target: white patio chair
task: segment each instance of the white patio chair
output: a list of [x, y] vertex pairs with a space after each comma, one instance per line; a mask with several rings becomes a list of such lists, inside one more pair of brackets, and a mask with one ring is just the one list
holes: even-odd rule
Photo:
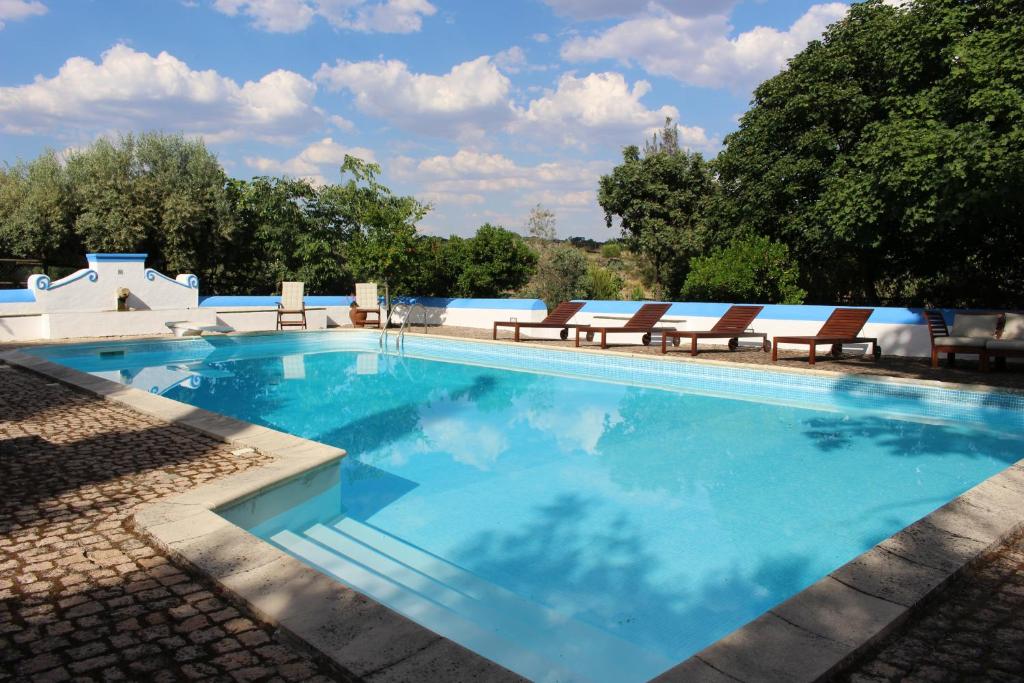
[[[357, 283], [355, 295], [356, 311], [367, 313], [366, 325], [374, 324], [378, 329], [382, 323], [377, 283]], [[370, 314], [376, 315], [375, 319], [369, 319]]]
[[281, 330], [285, 327], [300, 327], [307, 330], [306, 309], [304, 303], [304, 282], [281, 282], [281, 300], [278, 305], [276, 329]]

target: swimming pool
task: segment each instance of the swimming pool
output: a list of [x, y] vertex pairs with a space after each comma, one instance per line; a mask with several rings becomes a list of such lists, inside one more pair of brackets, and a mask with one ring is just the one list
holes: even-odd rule
[[644, 680], [689, 656], [1019, 458], [1022, 411], [1016, 396], [819, 376], [607, 356], [409, 337], [404, 357], [377, 354], [375, 335], [325, 333], [66, 347], [38, 351], [49, 359], [197, 406], [346, 448], [351, 455], [341, 462], [220, 511], [226, 518], [407, 616], [519, 673], [535, 679]]

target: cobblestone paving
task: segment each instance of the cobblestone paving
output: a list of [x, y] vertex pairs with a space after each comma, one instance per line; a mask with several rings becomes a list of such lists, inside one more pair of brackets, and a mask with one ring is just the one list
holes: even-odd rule
[[1024, 682], [1024, 540], [1019, 539], [1007, 545], [977, 569], [964, 575], [934, 603], [912, 619], [909, 625], [890, 638], [863, 662], [843, 678], [852, 683], [871, 683], [881, 681], [898, 681], [938, 683], [960, 681]]
[[173, 426], [0, 364], [0, 680], [37, 681], [172, 681], [176, 680], [275, 681], [333, 680], [326, 673], [277, 638], [273, 632], [225, 602], [210, 585], [172, 564], [125, 525], [136, 506], [263, 463], [266, 456], [222, 444], [182, 427]]

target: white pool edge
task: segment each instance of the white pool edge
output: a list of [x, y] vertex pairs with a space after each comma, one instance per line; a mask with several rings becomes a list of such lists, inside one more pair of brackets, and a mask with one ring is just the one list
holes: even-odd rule
[[[489, 680], [522, 680], [517, 675], [352, 590], [223, 519], [212, 510], [257, 493], [344, 457], [346, 451], [227, 417], [97, 377], [15, 350], [0, 355], [4, 361], [155, 417], [198, 430], [218, 440], [253, 448], [275, 458], [271, 463], [198, 487], [172, 499], [144, 505], [130, 523], [164, 552], [217, 583], [226, 594], [318, 657], [353, 675], [384, 680], [485, 678]], [[1024, 529], [1024, 463], [1021, 459], [660, 676], [657, 681], [815, 681], [829, 678], [897, 627], [966, 568]], [[868, 380], [986, 391], [992, 388], [939, 382], [872, 377]], [[638, 358], [621, 352], [546, 346], [520, 342], [520, 346]], [[510, 342], [424, 334], [429, 338], [506, 345]], [[842, 375], [831, 371], [769, 367], [769, 371]], [[750, 370], [750, 364], [725, 363]], [[685, 361], [722, 364], [697, 358]]]

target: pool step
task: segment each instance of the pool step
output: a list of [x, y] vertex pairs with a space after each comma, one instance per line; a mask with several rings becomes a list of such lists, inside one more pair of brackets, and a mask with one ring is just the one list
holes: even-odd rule
[[374, 528], [351, 519], [344, 519], [332, 528], [317, 524], [303, 534], [319, 547], [288, 548], [360, 590], [422, 624], [534, 680], [579, 680], [602, 681], [645, 680], [669, 668], [674, 662], [595, 627], [524, 598]]

